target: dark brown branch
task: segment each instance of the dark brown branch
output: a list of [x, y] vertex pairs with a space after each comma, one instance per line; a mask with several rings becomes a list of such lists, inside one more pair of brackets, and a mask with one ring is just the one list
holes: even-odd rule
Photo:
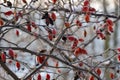
[[[42, 64], [42, 65], [37, 68], [38, 69], [32, 70], [34, 71], [30, 73], [24, 80], [28, 79], [28, 78], [32, 76], [30, 75], [32, 75], [45, 65], [47, 61], [50, 57], [50, 56], [56, 48], [56, 46], [52, 46], [54, 47], [51, 49], [49, 54]], [[64, 34], [68, 28], [65, 28], [62, 32], [58, 37], [54, 44], [55, 45], [57, 45]]]
[[[114, 15], [108, 15], [110, 14], [105, 15], [107, 14], [97, 13], [91, 13], [91, 15], [96, 16], [103, 17], [101, 16], [106, 17], [113, 18], [120, 19], [120, 16], [118, 17]], [[58, 11], [59, 10], [60, 11], [71, 12], [69, 9], [62, 8], [56, 9], [54, 8], [50, 11]], [[79, 15], [83, 14], [87, 14], [85, 12], [81, 12], [76, 11], [72, 12], [75, 14], [79, 14]]]
[[0, 63], [3, 69], [15, 80], [20, 80], [11, 70], [7, 67], [5, 63], [0, 60]]
[[86, 43], [84, 44], [83, 48], [84, 48], [90, 44], [90, 43], [94, 41], [94, 39], [98, 36], [96, 35]]
[[[76, 70], [88, 72], [94, 76], [99, 80], [101, 80], [100, 77], [99, 77], [91, 71], [89, 71], [89, 70], [78, 67], [75, 66], [57, 57], [53, 55], [45, 54], [40, 53], [40, 54], [32, 51], [24, 48], [10, 47], [0, 47], [0, 49], [9, 49], [10, 48], [14, 50], [21, 50], [25, 52], [27, 52], [34, 55], [39, 56], [37, 55], [43, 56], [47, 56], [55, 59], [71, 67]], [[38, 68], [33, 71], [31, 75], [30, 74], [23, 80], [25, 80], [30, 77], [33, 73], [34, 71], [35, 73], [37, 69], [38, 71], [42, 66]], [[44, 62], [46, 62], [45, 60]]]

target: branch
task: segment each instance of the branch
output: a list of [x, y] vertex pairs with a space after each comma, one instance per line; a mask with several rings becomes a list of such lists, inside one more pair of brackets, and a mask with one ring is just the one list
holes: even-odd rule
[[[101, 16], [106, 17], [113, 18], [120, 19], [120, 16], [116, 17], [118, 16], [112, 15], [106, 14], [108, 15], [104, 14], [96, 13], [91, 13], [91, 15], [96, 16], [103, 17]], [[53, 8], [53, 9], [50, 10], [53, 11], [58, 11], [59, 10], [60, 11], [71, 12], [69, 9], [62, 8], [58, 8], [58, 9]], [[81, 12], [76, 11], [72, 12], [75, 14], [79, 14], [79, 15], [83, 14], [87, 14], [85, 12]]]
[[15, 80], [20, 80], [11, 70], [7, 67], [5, 63], [0, 60], [0, 63], [3, 69]]
[[[56, 48], [56, 46], [53, 46], [53, 47], [50, 52], [49, 54], [42, 64], [43, 65], [41, 65], [36, 69], [31, 72], [24, 80], [28, 79], [31, 75], [35, 74], [35, 72], [36, 72], [45, 65], [47, 61], [50, 57], [50, 56]], [[68, 28], [65, 28], [62, 32], [58, 37], [54, 44], [55, 45], [57, 45], [64, 34]]]
[[[10, 48], [14, 50], [21, 50], [25, 52], [27, 52], [34, 55], [39, 56], [47, 56], [55, 59], [67, 65], [68, 66], [69, 66], [76, 70], [88, 72], [94, 76], [99, 80], [103, 80], [101, 78], [91, 71], [87, 70], [89, 69], [85, 69], [72, 65], [72, 64], [65, 61], [53, 55], [41, 53], [39, 54], [30, 50], [24, 48], [10, 47], [0, 47], [0, 49], [9, 49]], [[28, 78], [35, 73], [32, 72], [35, 72], [39, 70], [42, 66], [40, 66], [40, 67], [32, 71], [29, 75], [24, 78], [24, 80], [28, 79]], [[53, 50], [52, 48], [51, 52]], [[44, 62], [46, 62], [45, 60]], [[46, 60], [47, 60], [47, 59], [46, 58]]]

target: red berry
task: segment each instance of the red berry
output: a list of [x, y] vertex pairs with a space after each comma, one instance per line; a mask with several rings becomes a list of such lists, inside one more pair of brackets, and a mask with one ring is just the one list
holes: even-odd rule
[[56, 16], [55, 13], [51, 13], [51, 17], [54, 22], [56, 20]]
[[44, 56], [37, 56], [37, 62], [41, 64], [42, 64], [45, 58]]
[[108, 27], [108, 31], [113, 32], [113, 26], [109, 25]]
[[120, 61], [120, 55], [119, 53], [117, 57], [118, 61]]
[[110, 73], [110, 78], [113, 79], [115, 78], [113, 77], [115, 77], [113, 73]]
[[37, 80], [42, 80], [41, 77], [40, 73], [39, 75], [38, 73]]
[[107, 19], [106, 22], [108, 25], [113, 26], [113, 21], [111, 19]]
[[10, 57], [13, 58], [14, 58], [14, 51], [11, 49], [10, 48], [8, 52]]
[[36, 22], [31, 22], [32, 28], [33, 26], [36, 30], [37, 26], [35, 23]]
[[81, 38], [77, 39], [81, 42], [84, 42], [84, 39]]
[[78, 26], [82, 26], [82, 24], [78, 19], [76, 22], [77, 27]]
[[97, 67], [96, 72], [100, 77], [101, 73], [101, 70], [102, 69], [98, 68]]
[[6, 62], [6, 55], [3, 53], [1, 53], [1, 60], [4, 62]]
[[25, 26], [27, 26], [27, 30], [31, 32], [31, 25], [29, 23]]
[[95, 77], [91, 76], [90, 75], [89, 80], [94, 80], [94, 78]]
[[0, 26], [4, 25], [4, 23], [2, 19], [0, 19]]
[[83, 6], [82, 11], [84, 12], [88, 12], [89, 11], [89, 7], [85, 6]]
[[85, 15], [85, 20], [87, 23], [90, 22], [90, 15], [88, 14]]
[[26, 5], [27, 1], [26, 0], [22, 0], [24, 4], [25, 3]]
[[77, 39], [73, 36], [68, 36], [67, 39], [71, 41], [75, 41]]
[[84, 1], [84, 6], [89, 6], [89, 0], [85, 0], [87, 1]]
[[18, 62], [16, 62], [16, 66], [19, 71], [20, 69], [20, 63]]
[[50, 75], [48, 74], [46, 74], [46, 80], [50, 80]]
[[65, 22], [65, 25], [67, 28], [70, 27], [70, 23], [69, 22]]
[[18, 30], [16, 30], [16, 35], [19, 36], [20, 35]]
[[81, 68], [83, 66], [83, 62], [80, 62], [79, 65]]
[[120, 52], [120, 48], [117, 48], [117, 51]]
[[57, 0], [52, 0], [53, 4], [55, 4]]
[[4, 13], [6, 16], [11, 16], [9, 15], [15, 14], [11, 11], [8, 11]]

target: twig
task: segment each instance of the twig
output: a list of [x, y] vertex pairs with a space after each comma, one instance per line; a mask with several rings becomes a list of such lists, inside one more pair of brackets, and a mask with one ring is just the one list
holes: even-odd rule
[[12, 78], [16, 80], [20, 80], [11, 70], [7, 67], [5, 63], [0, 60], [0, 63], [2, 67], [6, 72], [7, 70], [7, 72]]

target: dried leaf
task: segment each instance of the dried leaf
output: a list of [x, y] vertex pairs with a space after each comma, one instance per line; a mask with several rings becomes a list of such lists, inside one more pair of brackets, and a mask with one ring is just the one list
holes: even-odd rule
[[42, 19], [46, 19], [50, 17], [49, 16], [48, 12], [45, 12], [45, 13], [42, 18]]
[[7, 1], [7, 0], [3, 0], [5, 4]]
[[27, 1], [26, 0], [22, 0], [23, 2], [23, 3], [27, 4]]
[[52, 19], [49, 17], [44, 20], [46, 20], [46, 24], [48, 27], [49, 24], [53, 25], [54, 24]]
[[9, 1], [7, 1], [7, 6], [11, 8], [12, 8], [12, 3]]
[[68, 37], [64, 36], [63, 35], [62, 40], [66, 42], [67, 38]]
[[39, 53], [44, 53], [48, 50], [44, 49], [39, 51], [41, 52]]
[[83, 34], [85, 38], [87, 35], [87, 31], [85, 29]]

